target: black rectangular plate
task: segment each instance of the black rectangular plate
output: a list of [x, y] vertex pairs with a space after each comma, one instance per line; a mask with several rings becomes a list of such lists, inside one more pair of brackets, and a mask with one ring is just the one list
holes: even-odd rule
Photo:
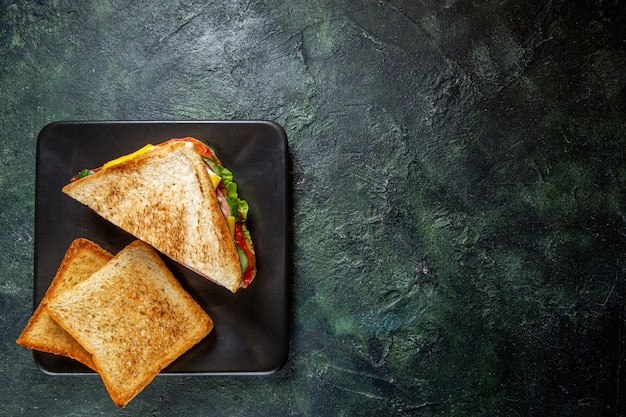
[[[82, 237], [89, 239], [115, 254], [133, 240], [132, 236], [103, 219], [86, 207], [65, 195], [60, 189], [81, 169], [99, 167], [105, 162], [138, 149], [148, 143], [157, 144], [174, 137], [192, 136], [214, 147], [223, 164], [232, 171], [241, 197], [250, 204], [248, 224], [255, 246], [258, 270], [256, 278], [249, 287], [235, 294], [201, 277], [163, 256], [165, 262], [184, 287], [213, 319], [215, 328], [208, 336], [165, 369], [162, 374], [191, 374], [210, 375], [269, 374], [280, 368], [286, 361], [288, 349], [288, 290], [287, 279], [288, 221], [288, 183], [287, 138], [281, 126], [270, 121], [102, 121], [76, 122], [56, 122], [45, 126], [39, 134], [37, 146], [35, 227], [34, 306], [39, 304], [56, 272], [69, 245], [75, 238]], [[86, 374], [94, 372], [70, 358], [34, 351], [35, 361], [43, 372], [51, 374]]]

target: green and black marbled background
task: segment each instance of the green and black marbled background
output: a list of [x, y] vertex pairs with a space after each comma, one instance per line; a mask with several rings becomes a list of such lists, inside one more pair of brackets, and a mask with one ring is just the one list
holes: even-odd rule
[[[620, 1], [393, 0], [389, 1], [278, 0], [152, 1], [0, 1], [0, 228], [1, 415], [249, 416], [253, 415], [380, 416], [624, 416], [626, 410], [626, 10]], [[97, 377], [49, 377], [36, 370], [30, 352], [14, 343], [32, 310], [35, 147], [38, 130], [55, 120], [216, 120], [220, 119], [270, 119], [286, 129], [292, 170], [291, 325], [289, 361], [281, 371], [268, 377], [159, 377], [123, 410], [116, 410]]]

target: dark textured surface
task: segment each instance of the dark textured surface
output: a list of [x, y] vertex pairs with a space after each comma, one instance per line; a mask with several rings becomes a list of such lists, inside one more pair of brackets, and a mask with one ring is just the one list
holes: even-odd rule
[[[204, 2], [105, 1], [85, 3], [62, 1], [0, 1], [0, 197], [4, 203], [0, 215], [0, 327], [2, 331], [0, 406], [2, 415], [229, 415], [395, 415], [622, 416], [626, 407], [626, 184], [626, 13], [618, 1], [368, 1], [275, 1], [241, 0]], [[284, 125], [289, 141], [293, 193], [290, 356], [287, 365], [273, 376], [212, 378], [159, 377], [124, 410], [116, 410], [97, 377], [47, 377], [35, 369], [30, 352], [13, 343], [31, 313], [32, 289], [35, 137], [46, 123], [66, 119], [86, 120], [269, 119]]]

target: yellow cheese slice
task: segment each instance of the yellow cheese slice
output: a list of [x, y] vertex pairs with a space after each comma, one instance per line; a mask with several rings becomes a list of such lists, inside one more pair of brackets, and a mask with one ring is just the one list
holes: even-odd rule
[[107, 168], [116, 165], [120, 163], [131, 159], [152, 149], [156, 147], [152, 144], [148, 144], [136, 151], [126, 155], [117, 158], [107, 162], [101, 168]]
[[221, 178], [210, 169], [207, 168], [207, 172], [208, 172], [212, 182], [215, 189], [217, 188], [221, 180]]
[[229, 230], [232, 236], [234, 237], [235, 225], [235, 220], [234, 216], [227, 216], [227, 221]]

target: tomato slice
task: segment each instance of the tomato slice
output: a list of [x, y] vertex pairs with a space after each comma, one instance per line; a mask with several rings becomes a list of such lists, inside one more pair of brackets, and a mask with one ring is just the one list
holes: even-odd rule
[[253, 258], [251, 253], [246, 243], [246, 239], [243, 233], [241, 222], [237, 222], [235, 226], [235, 234], [234, 236], [236, 244], [241, 248], [248, 260], [248, 267], [244, 273], [242, 279], [243, 283], [242, 284], [243, 288], [247, 287], [254, 278], [253, 274], [254, 270], [253, 265]]

